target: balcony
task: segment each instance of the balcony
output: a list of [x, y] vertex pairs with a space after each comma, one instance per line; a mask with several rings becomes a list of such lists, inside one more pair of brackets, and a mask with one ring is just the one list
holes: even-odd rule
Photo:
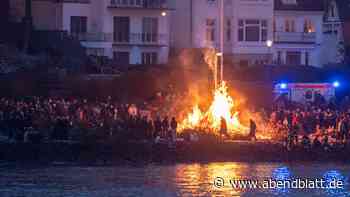
[[166, 0], [111, 0], [110, 3], [109, 8], [118, 8], [137, 9], [169, 9], [169, 5], [166, 2]]
[[114, 34], [113, 39], [114, 45], [134, 45], [153, 46], [168, 46], [169, 44], [168, 36], [166, 34], [162, 34], [142, 33], [135, 33], [127, 34], [119, 33], [119, 32]]
[[111, 33], [103, 33], [99, 32], [101, 33], [85, 33], [71, 34], [71, 36], [81, 41], [92, 42], [111, 42], [113, 39], [113, 34]]
[[76, 3], [87, 4], [91, 2], [91, 0], [61, 0], [62, 3]]
[[274, 42], [279, 43], [284, 43], [303, 44], [312, 44], [316, 43], [316, 33], [312, 32], [314, 33], [295, 32], [275, 32], [274, 35]]

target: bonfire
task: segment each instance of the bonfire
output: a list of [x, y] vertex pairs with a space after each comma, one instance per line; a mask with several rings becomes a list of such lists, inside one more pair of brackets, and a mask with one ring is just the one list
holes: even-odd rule
[[192, 109], [192, 110], [179, 125], [178, 131], [180, 132], [187, 130], [208, 130], [213, 131], [218, 135], [221, 125], [221, 118], [225, 119], [227, 124], [228, 134], [235, 135], [248, 135], [249, 129], [245, 126], [240, 123], [239, 118], [239, 112], [235, 108], [235, 103], [231, 96], [228, 93], [228, 89], [225, 82], [222, 82], [215, 90], [213, 100], [210, 106], [207, 111], [201, 111], [198, 104], [195, 104]]

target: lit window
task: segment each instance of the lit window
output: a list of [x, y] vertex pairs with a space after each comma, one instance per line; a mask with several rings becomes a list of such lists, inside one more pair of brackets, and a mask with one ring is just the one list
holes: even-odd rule
[[311, 20], [306, 19], [304, 23], [304, 32], [307, 33], [311, 33], [315, 32], [315, 29], [313, 25]]

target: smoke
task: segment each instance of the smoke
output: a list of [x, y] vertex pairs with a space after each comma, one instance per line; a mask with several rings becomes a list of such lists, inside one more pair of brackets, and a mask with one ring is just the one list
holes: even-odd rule
[[204, 57], [204, 60], [205, 62], [208, 66], [211, 71], [214, 71], [216, 65], [217, 59], [216, 52], [214, 48], [209, 48], [211, 49], [204, 49], [203, 53]]

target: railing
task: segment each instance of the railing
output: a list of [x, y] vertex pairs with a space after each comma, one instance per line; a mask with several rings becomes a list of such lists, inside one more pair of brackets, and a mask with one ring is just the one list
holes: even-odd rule
[[66, 3], [83, 3], [81, 4], [89, 3], [92, 1], [90, 0], [61, 0], [61, 2]]
[[274, 39], [275, 42], [294, 43], [315, 43], [316, 41], [316, 33], [312, 32], [314, 33], [295, 32], [275, 32]]
[[142, 33], [137, 33], [125, 34], [117, 32], [118, 33], [114, 33], [113, 40], [115, 44], [122, 44], [139, 45], [137, 44], [144, 45], [169, 45], [168, 37], [166, 34], [162, 34]]
[[169, 42], [167, 34], [163, 34], [143, 33], [136, 33], [126, 34], [122, 32], [118, 32], [114, 33], [76, 33], [78, 34], [71, 33], [70, 36], [80, 41], [93, 42], [113, 42], [114, 44], [133, 45], [169, 45]]
[[81, 41], [86, 41], [101, 42], [105, 42], [112, 41], [113, 39], [113, 34], [111, 33], [103, 33], [99, 32], [101, 33], [84, 33], [72, 34], [70, 35], [74, 37]]
[[153, 9], [167, 9], [168, 7], [168, 3], [167, 5], [166, 0], [111, 0], [110, 2], [110, 6], [108, 7], [121, 8], [136, 8]]

